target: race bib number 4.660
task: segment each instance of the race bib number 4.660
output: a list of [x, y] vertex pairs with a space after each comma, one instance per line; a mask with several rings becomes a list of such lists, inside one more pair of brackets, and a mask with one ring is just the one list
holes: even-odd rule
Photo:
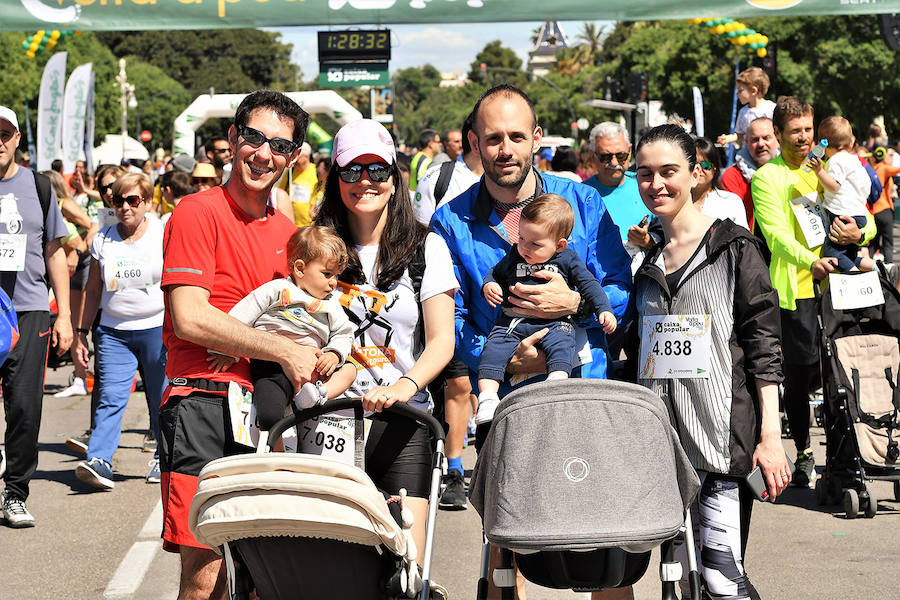
[[646, 379], [677, 378], [709, 378], [711, 354], [711, 324], [710, 315], [698, 314], [686, 315], [662, 315], [641, 317], [642, 331], [640, 350], [639, 378]]
[[153, 275], [150, 258], [143, 256], [113, 256], [105, 262], [104, 271], [104, 278], [107, 291], [116, 291], [127, 288], [137, 287], [141, 288], [153, 286]]

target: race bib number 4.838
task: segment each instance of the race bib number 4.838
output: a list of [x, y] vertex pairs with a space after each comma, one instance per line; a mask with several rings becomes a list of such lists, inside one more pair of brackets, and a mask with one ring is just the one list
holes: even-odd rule
[[638, 377], [644, 379], [679, 378], [709, 378], [711, 351], [711, 322], [710, 315], [698, 314], [686, 315], [662, 315], [641, 317], [640, 371]]

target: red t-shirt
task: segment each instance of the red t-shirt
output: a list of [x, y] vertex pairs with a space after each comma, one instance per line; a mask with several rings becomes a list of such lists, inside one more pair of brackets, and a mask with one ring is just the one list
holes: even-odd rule
[[752, 232], [754, 225], [754, 216], [752, 196], [749, 182], [746, 181], [737, 166], [732, 166], [724, 170], [721, 177], [721, 185], [724, 190], [731, 192], [741, 197], [744, 204], [748, 223]]
[[[251, 291], [266, 282], [288, 276], [285, 245], [297, 228], [283, 214], [270, 208], [265, 220], [253, 219], [238, 207], [222, 186], [184, 197], [166, 225], [163, 244], [164, 263], [161, 285], [167, 293], [169, 286], [184, 284], [204, 288], [210, 292], [209, 303], [226, 313]], [[243, 358], [226, 372], [211, 374], [208, 367], [206, 348], [179, 338], [174, 334], [169, 305], [169, 296], [166, 292], [163, 340], [168, 349], [167, 377], [203, 378], [215, 381], [233, 381], [249, 387], [249, 361]]]

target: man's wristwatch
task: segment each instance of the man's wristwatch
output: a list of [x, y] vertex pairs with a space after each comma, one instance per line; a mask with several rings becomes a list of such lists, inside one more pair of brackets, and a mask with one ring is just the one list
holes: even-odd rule
[[860, 237], [856, 244], [858, 245], [862, 245], [865, 239], [865, 233], [862, 231], [860, 231]]

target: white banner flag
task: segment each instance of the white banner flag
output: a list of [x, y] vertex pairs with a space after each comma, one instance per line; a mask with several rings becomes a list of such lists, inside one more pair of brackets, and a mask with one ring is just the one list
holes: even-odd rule
[[704, 114], [703, 100], [701, 92], [698, 87], [694, 86], [693, 89], [693, 98], [695, 117], [695, 130], [698, 137], [704, 137], [705, 133]]
[[93, 173], [95, 167], [92, 154], [95, 129], [95, 73], [91, 72], [87, 106], [86, 110], [85, 133], [84, 145], [83, 146], [87, 169], [89, 173]]
[[49, 170], [53, 160], [62, 155], [61, 147], [64, 89], [67, 52], [60, 52], [53, 55], [46, 64], [42, 77], [38, 105], [37, 144], [37, 167], [38, 171]]
[[64, 173], [73, 173], [76, 161], [81, 158], [84, 141], [86, 115], [92, 68], [91, 62], [75, 68], [69, 77], [65, 90], [64, 114], [62, 132], [62, 144]]

